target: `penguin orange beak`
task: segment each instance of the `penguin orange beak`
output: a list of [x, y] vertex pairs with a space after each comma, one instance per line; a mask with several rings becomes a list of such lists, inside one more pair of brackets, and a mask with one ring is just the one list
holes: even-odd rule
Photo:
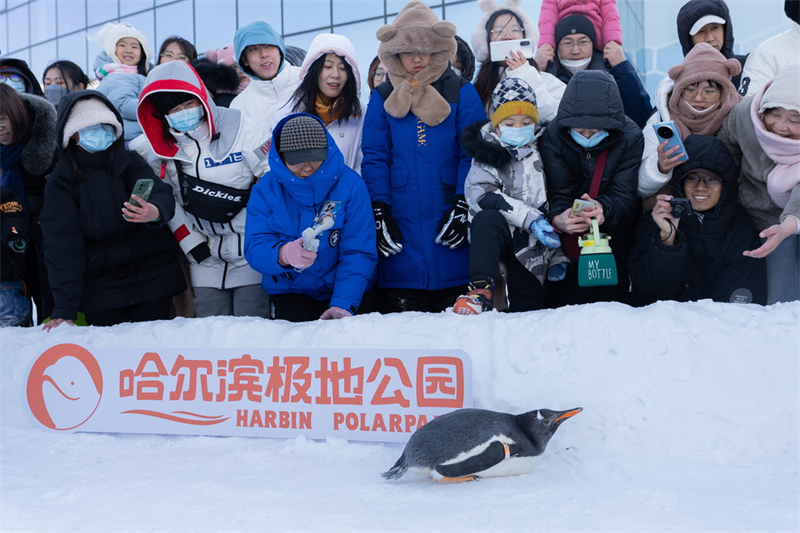
[[554, 423], [560, 422], [580, 413], [583, 409], [584, 408], [579, 407], [567, 411], [562, 414], [554, 420]]

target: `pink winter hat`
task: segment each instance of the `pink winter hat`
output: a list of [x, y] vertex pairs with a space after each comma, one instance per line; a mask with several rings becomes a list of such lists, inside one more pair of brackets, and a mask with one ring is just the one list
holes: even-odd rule
[[236, 65], [236, 59], [234, 55], [234, 44], [230, 44], [216, 50], [210, 49], [205, 52], [205, 57], [215, 63], [220, 63], [232, 67]]

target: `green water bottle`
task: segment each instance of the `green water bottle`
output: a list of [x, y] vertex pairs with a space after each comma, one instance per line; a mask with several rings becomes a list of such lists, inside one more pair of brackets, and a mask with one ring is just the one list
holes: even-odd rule
[[578, 266], [578, 284], [582, 287], [590, 287], [616, 285], [618, 282], [616, 262], [609, 244], [610, 237], [599, 232], [598, 224], [596, 219], [592, 219], [592, 231], [578, 238], [578, 243], [581, 248], [581, 253]]

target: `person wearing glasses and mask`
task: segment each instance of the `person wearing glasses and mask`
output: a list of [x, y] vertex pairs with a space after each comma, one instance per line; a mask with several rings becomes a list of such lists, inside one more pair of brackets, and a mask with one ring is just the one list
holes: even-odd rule
[[474, 84], [487, 114], [491, 112], [491, 96], [500, 81], [508, 76], [523, 79], [534, 91], [540, 118], [538, 126], [543, 127], [556, 117], [559, 103], [566, 87], [564, 83], [551, 74], [540, 72], [534, 59], [526, 59], [521, 52], [513, 52], [504, 61], [492, 62], [490, 58], [490, 42], [527, 39], [535, 46], [540, 36], [536, 25], [520, 6], [522, 0], [507, 0], [500, 5], [493, 0], [479, 0], [478, 4], [483, 13], [471, 37], [472, 48], [476, 60], [480, 65]]
[[[611, 73], [618, 85], [625, 112], [639, 127], [643, 127], [653, 112], [651, 100], [631, 62], [627, 60], [620, 44], [613, 40], [603, 44], [598, 39], [595, 28], [590, 19], [582, 14], [572, 14], [561, 19], [555, 28], [556, 47], [555, 51], [548, 45], [543, 45], [536, 53], [537, 63], [542, 70], [555, 76], [565, 84], [577, 72], [584, 70], [603, 70]], [[601, 51], [598, 46], [604, 46]]]
[[[737, 165], [723, 142], [713, 136], [689, 135], [683, 142], [692, 155], [691, 159], [675, 169], [670, 185], [673, 189], [670, 194], [659, 194], [652, 212], [640, 218], [629, 265], [631, 280], [638, 303], [644, 305], [660, 300], [695, 301], [708, 298], [722, 302], [767, 304], [767, 282], [765, 261], [746, 256], [744, 252], [761, 246], [757, 230], [743, 208], [737, 204], [739, 189]], [[676, 211], [670, 203], [673, 198], [687, 198], [692, 206], [684, 212]]]
[[30, 69], [28, 65], [24, 60], [13, 58], [2, 58], [0, 61], [0, 82], [10, 87], [18, 93], [23, 94], [30, 94], [38, 96], [44, 96], [41, 86], [37, 82], [36, 77]]
[[178, 60], [190, 63], [197, 58], [197, 52], [195, 46], [187, 40], [177, 36], [172, 36], [165, 39], [160, 48], [158, 56], [158, 65], [171, 61]]
[[665, 151], [666, 141], [660, 142], [652, 125], [667, 121], [674, 121], [679, 135], [682, 140], [691, 134], [714, 135], [720, 128], [724, 119], [741, 98], [730, 79], [739, 72], [741, 67], [739, 61], [733, 58], [728, 59], [708, 43], [699, 43], [687, 54], [682, 63], [669, 69], [669, 77], [659, 83], [656, 93], [656, 112], [652, 115], [643, 129], [645, 140], [645, 148], [639, 172], [638, 195], [645, 199], [644, 206], [647, 211], [652, 207], [657, 193], [671, 182], [673, 170], [682, 164], [683, 153], [677, 146]]

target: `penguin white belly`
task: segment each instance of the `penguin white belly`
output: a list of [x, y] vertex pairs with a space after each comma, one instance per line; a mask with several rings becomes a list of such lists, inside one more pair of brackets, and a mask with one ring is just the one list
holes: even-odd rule
[[[501, 434], [493, 436], [485, 442], [469, 450], [460, 453], [453, 458], [434, 466], [448, 466], [457, 467], [462, 464], [467, 469], [476, 465], [467, 465], [486, 452], [492, 444], [498, 442], [504, 445], [506, 456], [493, 460], [493, 464], [487, 468], [459, 472], [463, 475], [474, 475], [485, 477], [513, 475], [529, 471], [533, 466], [532, 458], [508, 457], [508, 446], [515, 444], [514, 440]], [[434, 467], [428, 472], [436, 482], [446, 477]]]
[[483, 471], [473, 474], [479, 477], [493, 477], [517, 475], [529, 472], [533, 469], [539, 457], [510, 457], [501, 462]]

